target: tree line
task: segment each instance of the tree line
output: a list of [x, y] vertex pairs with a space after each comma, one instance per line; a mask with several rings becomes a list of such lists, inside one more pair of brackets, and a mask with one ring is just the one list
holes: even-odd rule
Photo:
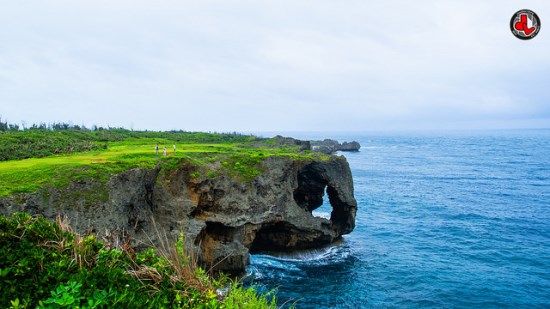
[[4, 132], [8, 131], [43, 130], [57, 131], [70, 130], [95, 131], [110, 130], [126, 130], [125, 128], [119, 127], [108, 127], [106, 128], [101, 126], [93, 125], [89, 128], [84, 125], [76, 125], [71, 123], [63, 122], [57, 122], [49, 123], [41, 122], [37, 124], [34, 123], [28, 127], [25, 122], [22, 122], [21, 126], [18, 124], [10, 123], [6, 120], [2, 120], [2, 118], [0, 115], [0, 131]]

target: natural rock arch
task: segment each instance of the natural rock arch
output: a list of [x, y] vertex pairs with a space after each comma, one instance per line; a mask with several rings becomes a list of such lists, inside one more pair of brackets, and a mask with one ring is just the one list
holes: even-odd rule
[[[313, 248], [331, 243], [336, 238], [353, 230], [355, 223], [356, 202], [353, 196], [353, 184], [351, 180], [351, 175], [347, 166], [341, 166], [342, 160], [332, 160], [328, 162], [311, 162], [296, 170], [296, 176], [295, 188], [293, 192], [293, 200], [298, 207], [309, 213], [309, 216], [303, 216], [297, 220], [277, 220], [265, 222], [258, 227], [253, 241], [250, 246], [250, 252], [291, 250]], [[312, 212], [323, 204], [323, 197], [326, 191], [332, 208], [330, 220], [313, 216]]]
[[[350, 200], [345, 200], [347, 193], [341, 189], [342, 184], [340, 178], [348, 179], [345, 177], [333, 175], [339, 171], [332, 169], [327, 169], [325, 165], [314, 162], [301, 169], [298, 173], [297, 178], [298, 187], [293, 192], [294, 199], [299, 206], [310, 212], [320, 207], [323, 203], [323, 195], [327, 193], [332, 210], [330, 220], [334, 226], [342, 234], [350, 233], [354, 229], [355, 219], [355, 204], [349, 202]], [[340, 171], [344, 172], [347, 170], [343, 169]]]

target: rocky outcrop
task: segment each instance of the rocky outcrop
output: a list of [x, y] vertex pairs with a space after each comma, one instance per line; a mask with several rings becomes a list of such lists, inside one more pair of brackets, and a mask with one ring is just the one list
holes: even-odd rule
[[361, 147], [359, 143], [355, 141], [349, 142], [343, 142], [341, 145], [338, 141], [330, 139], [326, 139], [322, 141], [312, 141], [310, 142], [313, 152], [321, 152], [327, 154], [332, 154], [338, 151], [358, 151]]
[[[319, 152], [324, 153], [329, 155], [337, 152], [338, 151], [344, 151], [355, 152], [360, 150], [361, 146], [357, 141], [339, 143], [338, 141], [330, 139], [325, 139], [321, 141], [317, 140], [312, 141], [308, 141], [300, 140], [289, 137], [285, 137], [278, 135], [270, 139], [264, 139], [272, 141], [272, 147], [297, 146], [299, 151], [304, 151], [309, 150], [315, 152]], [[265, 147], [265, 144], [260, 144], [264, 147]]]
[[297, 146], [299, 147], [299, 151], [311, 150], [312, 149], [310, 141], [305, 141], [289, 137], [285, 137], [278, 135], [274, 137], [270, 139], [270, 140], [274, 142], [275, 147], [288, 146]]
[[[72, 225], [82, 232], [89, 231], [98, 233], [123, 231], [136, 240], [135, 247], [147, 246], [158, 241], [159, 233], [171, 237], [184, 233], [189, 247], [196, 251], [200, 260], [206, 267], [233, 273], [241, 272], [249, 262], [249, 252], [302, 249], [319, 247], [330, 243], [353, 230], [355, 224], [356, 202], [354, 198], [352, 177], [346, 158], [333, 156], [328, 159], [309, 160], [280, 157], [269, 157], [262, 162], [264, 172], [252, 180], [246, 182], [227, 176], [196, 178], [199, 167], [183, 160], [177, 169], [166, 170], [159, 166], [153, 169], [131, 169], [114, 176], [105, 184], [94, 181], [73, 181], [69, 187], [62, 189], [52, 189], [0, 199], [0, 211], [4, 213], [24, 211], [52, 218], [63, 212], [69, 217]], [[326, 191], [333, 209], [330, 219], [314, 217], [311, 212], [321, 205]]]

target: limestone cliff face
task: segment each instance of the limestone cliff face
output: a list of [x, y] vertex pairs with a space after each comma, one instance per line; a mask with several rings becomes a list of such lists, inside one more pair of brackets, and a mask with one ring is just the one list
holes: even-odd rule
[[[262, 163], [264, 172], [249, 182], [239, 181], [232, 177], [195, 178], [198, 167], [184, 161], [179, 168], [168, 172], [159, 167], [152, 169], [132, 169], [112, 177], [106, 185], [91, 181], [75, 181], [67, 188], [45, 190], [35, 193], [0, 199], [0, 211], [6, 213], [21, 211], [39, 213], [51, 218], [63, 212], [78, 230], [100, 233], [117, 231], [129, 233], [136, 241], [135, 246], [148, 245], [158, 240], [157, 230], [165, 231], [168, 236], [177, 236], [181, 231], [185, 234], [189, 244], [197, 253], [201, 262], [207, 267], [234, 273], [242, 271], [249, 262], [249, 252], [312, 248], [329, 244], [342, 235], [352, 231], [355, 223], [356, 203], [353, 194], [352, 176], [346, 158], [334, 156], [327, 160], [299, 160], [281, 157], [269, 157]], [[330, 220], [312, 216], [311, 211], [321, 206], [325, 189], [333, 209]], [[96, 193], [102, 191], [106, 191], [104, 195]], [[90, 195], [95, 200], [90, 203]]]

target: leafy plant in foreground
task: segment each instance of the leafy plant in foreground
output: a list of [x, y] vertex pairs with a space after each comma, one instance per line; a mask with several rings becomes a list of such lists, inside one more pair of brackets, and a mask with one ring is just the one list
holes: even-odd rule
[[251, 289], [245, 289], [236, 284], [231, 285], [230, 289], [223, 297], [218, 294], [218, 290], [224, 288], [225, 280], [216, 280], [195, 264], [196, 260], [185, 248], [183, 235], [174, 246], [164, 246], [157, 251], [151, 249], [136, 254], [130, 247], [123, 245], [115, 248], [106, 243], [99, 242], [93, 235], [83, 236], [73, 232], [65, 220], [59, 218], [55, 224], [41, 217], [33, 217], [25, 213], [16, 213], [10, 218], [0, 215], [0, 292], [0, 308], [271, 308], [275, 307], [275, 298], [269, 301]]

